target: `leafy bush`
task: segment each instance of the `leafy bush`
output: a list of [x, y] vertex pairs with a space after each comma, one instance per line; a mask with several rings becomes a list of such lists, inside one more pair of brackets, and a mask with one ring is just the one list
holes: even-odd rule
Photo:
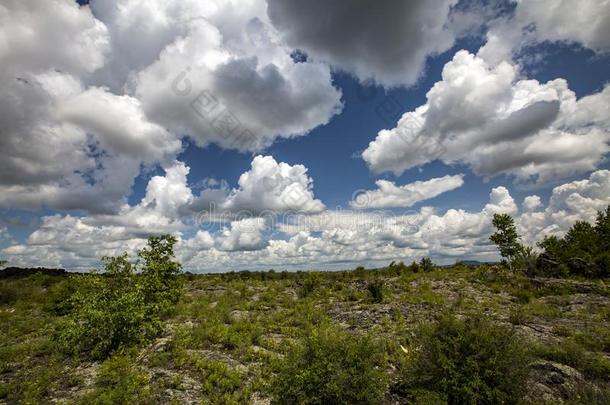
[[409, 266], [410, 271], [413, 273], [418, 273], [420, 271], [420, 267], [418, 263], [415, 261], [413, 261]]
[[375, 280], [368, 283], [367, 288], [371, 296], [372, 301], [375, 303], [381, 303], [383, 300], [383, 293], [384, 285], [382, 280]]
[[142, 262], [143, 266], [141, 270], [142, 277], [141, 284], [144, 298], [149, 310], [155, 313], [162, 313], [168, 311], [171, 307], [177, 303], [181, 295], [182, 287], [182, 280], [178, 276], [181, 272], [181, 265], [174, 260], [174, 246], [177, 241], [175, 237], [168, 235], [153, 237], [148, 238], [148, 246], [140, 251], [138, 255]]
[[106, 274], [85, 276], [81, 288], [71, 297], [69, 307], [71, 311], [59, 335], [59, 340], [65, 350], [70, 352], [87, 351], [91, 357], [98, 359], [106, 358], [114, 351], [120, 348], [133, 346], [152, 338], [160, 332], [162, 325], [160, 316], [176, 302], [180, 295], [180, 285], [177, 276], [180, 271], [180, 265], [174, 261], [173, 246], [177, 240], [173, 236], [149, 237], [148, 247], [139, 252], [142, 262], [141, 274], [136, 273], [137, 267], [130, 262], [126, 253], [119, 257], [104, 257]]
[[317, 287], [319, 285], [320, 281], [316, 274], [312, 273], [307, 273], [304, 277], [297, 282], [298, 284], [297, 295], [298, 293], [299, 298], [305, 298], [312, 294]]
[[399, 276], [404, 273], [408, 270], [408, 266], [407, 266], [401, 261], [398, 262], [392, 261], [388, 267], [389, 274], [391, 274], [395, 276]]
[[523, 272], [527, 275], [532, 277], [538, 275], [537, 262], [538, 256], [532, 247], [528, 246], [524, 246], [518, 250], [514, 257], [513, 261], [513, 265], [515, 269]]
[[428, 257], [423, 257], [420, 261], [419, 266], [423, 272], [429, 272], [434, 270], [435, 266], [431, 259]]
[[597, 255], [594, 260], [595, 265], [597, 268], [599, 277], [610, 277], [610, 251], [606, 251]]
[[385, 391], [386, 376], [383, 370], [383, 348], [368, 336], [351, 334], [336, 327], [324, 324], [316, 328], [284, 357], [278, 367], [278, 373], [272, 384], [273, 404], [361, 404], [380, 403]]
[[19, 297], [18, 291], [13, 286], [6, 283], [0, 281], [0, 305], [11, 305], [17, 301]]
[[422, 327], [402, 368], [402, 379], [397, 390], [415, 402], [426, 392], [439, 394], [450, 404], [483, 404], [516, 403], [521, 396], [528, 358], [522, 344], [516, 337], [511, 329], [495, 325], [481, 316], [459, 320], [449, 314], [443, 314], [437, 322]]

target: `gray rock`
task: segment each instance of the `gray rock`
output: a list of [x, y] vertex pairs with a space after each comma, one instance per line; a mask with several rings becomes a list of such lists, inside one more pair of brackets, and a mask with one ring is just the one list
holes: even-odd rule
[[573, 368], [559, 363], [543, 360], [539, 360], [530, 365], [530, 373], [528, 381], [529, 392], [526, 398], [534, 403], [553, 403], [560, 404], [570, 397], [578, 385], [584, 381], [582, 374]]
[[560, 262], [550, 255], [545, 253], [543, 253], [538, 256], [536, 263], [536, 266], [539, 272], [546, 276], [558, 276], [561, 271], [561, 266]]

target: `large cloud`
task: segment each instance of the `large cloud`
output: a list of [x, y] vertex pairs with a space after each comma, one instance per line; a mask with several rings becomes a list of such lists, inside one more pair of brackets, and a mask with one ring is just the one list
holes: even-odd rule
[[105, 26], [95, 19], [87, 7], [80, 8], [76, 2], [67, 0], [52, 0], [41, 2], [33, 0], [17, 1], [10, 0], [0, 4], [0, 88], [2, 92], [0, 104], [0, 183], [2, 200], [10, 199], [8, 187], [34, 188], [42, 184], [47, 184], [69, 176], [77, 169], [85, 171], [95, 165], [87, 152], [88, 143], [85, 132], [67, 126], [55, 117], [54, 106], [58, 99], [80, 92], [82, 88], [78, 75], [85, 75], [102, 66], [109, 49], [109, 36]]
[[542, 84], [534, 80], [518, 80], [518, 68], [514, 65], [504, 62], [496, 66], [489, 65], [482, 59], [465, 51], [459, 51], [443, 69], [442, 80], [436, 83], [427, 94], [427, 103], [403, 115], [396, 128], [380, 131], [376, 138], [361, 155], [375, 172], [391, 171], [399, 174], [410, 168], [438, 159], [448, 164], [457, 163], [467, 164], [476, 174], [489, 177], [503, 173], [515, 175], [520, 181], [544, 182], [556, 177], [562, 177], [593, 170], [607, 151], [610, 137], [607, 109], [610, 92], [608, 87], [599, 93], [577, 100], [575, 94], [569, 89], [565, 80], [558, 79]]
[[[173, 131], [187, 133], [202, 147], [213, 142], [223, 147], [241, 150], [257, 150], [269, 145], [276, 138], [304, 135], [315, 127], [326, 123], [342, 108], [340, 91], [332, 85], [329, 66], [317, 63], [296, 63], [290, 56], [291, 49], [279, 42], [276, 31], [268, 24], [262, 1], [251, 1], [244, 3], [220, 2], [209, 10], [193, 9], [184, 22], [185, 34], [178, 37], [160, 53], [158, 60], [139, 72], [135, 80], [135, 90], [147, 114]], [[154, 1], [147, 7], [155, 7]]]
[[278, 163], [272, 156], [259, 156], [255, 156], [251, 164], [251, 169], [240, 176], [238, 183], [239, 187], [231, 192], [220, 205], [221, 209], [235, 212], [246, 211], [256, 214], [266, 211], [282, 212], [291, 211], [302, 213], [314, 213], [322, 211], [325, 207], [321, 201], [313, 197], [313, 181], [307, 174], [307, 168], [302, 165], [289, 165], [283, 162]]
[[67, 0], [50, 0], [46, 1], [28, 0], [5, 0], [0, 5], [0, 60], [2, 60], [2, 70], [10, 68], [17, 72], [26, 69], [36, 73], [43, 72], [51, 67], [75, 74], [90, 72], [103, 65], [106, 54], [109, 50], [109, 37], [105, 25], [95, 19], [87, 7], [79, 7], [75, 1]]
[[[113, 214], [122, 210], [133, 183], [143, 166], [168, 165], [182, 148], [181, 137], [189, 135], [202, 147], [213, 141], [223, 147], [247, 151], [268, 146], [275, 138], [303, 135], [325, 122], [341, 110], [340, 91], [332, 85], [329, 67], [315, 63], [295, 63], [290, 56], [290, 49], [278, 42], [275, 31], [268, 21], [265, 2], [261, 0], [242, 2], [219, 0], [205, 3], [193, 0], [181, 2], [121, 0], [117, 2], [100, 0], [84, 7], [71, 0], [11, 1], [0, 5], [0, 85], [3, 95], [0, 105], [0, 206], [35, 210], [44, 207], [61, 210], [83, 210], [97, 214]], [[216, 100], [214, 116], [206, 115], [206, 101]], [[183, 91], [187, 83], [192, 87], [188, 97]]]
[[91, 212], [115, 212], [130, 192], [133, 180], [139, 173], [141, 163], [153, 163], [177, 152], [182, 147], [175, 137], [159, 126], [148, 121], [143, 113], [138, 100], [126, 95], [116, 95], [102, 88], [87, 88], [86, 81], [90, 74], [102, 66], [111, 51], [109, 34], [106, 26], [95, 18], [87, 6], [80, 7], [73, 1], [51, 0], [46, 2], [10, 1], [0, 5], [0, 55], [3, 62], [0, 68], [0, 85], [3, 95], [0, 105], [0, 114], [3, 124], [0, 130], [0, 206], [27, 209], [46, 207], [63, 210], [87, 210]]
[[60, 119], [66, 122], [75, 124], [90, 134], [94, 134], [99, 141], [101, 148], [115, 153], [134, 157], [147, 162], [163, 161], [166, 157], [175, 155], [181, 148], [181, 142], [164, 128], [147, 120], [142, 111], [139, 100], [126, 95], [119, 96], [111, 93], [102, 88], [92, 87], [85, 91], [62, 100], [58, 105], [57, 114]]
[[0, 83], [7, 92], [0, 103], [0, 116], [4, 118], [0, 134], [0, 206], [36, 209], [43, 206], [59, 209], [85, 209], [92, 212], [115, 211], [130, 191], [134, 178], [139, 174], [141, 162], [150, 164], [168, 158], [180, 150], [181, 144], [176, 138], [161, 127], [148, 121], [144, 116], [137, 100], [128, 96], [117, 96], [99, 88], [94, 88], [84, 91], [80, 82], [72, 76], [52, 71], [38, 74], [22, 72], [19, 81], [0, 68]]
[[423, 69], [428, 55], [441, 53], [453, 45], [455, 34], [449, 26], [449, 15], [452, 6], [456, 4], [457, 0], [424, 0], [410, 1], [394, 0], [374, 1], [360, 0], [347, 2], [339, 0], [326, 1], [268, 0], [268, 12], [274, 25], [278, 28], [287, 43], [305, 51], [315, 59], [326, 61], [340, 69], [353, 73], [362, 80], [373, 78], [376, 82], [389, 86], [415, 83]]
[[594, 51], [607, 54], [610, 50], [610, 2], [595, 0], [582, 0], [576, 4], [570, 0], [538, 0], [534, 1], [518, 1], [513, 15], [509, 18], [498, 19], [491, 24], [491, 28], [487, 34], [487, 42], [478, 54], [490, 63], [497, 63], [503, 60], [510, 60], [514, 53], [519, 53], [524, 47], [545, 41], [570, 43], [577, 43]]

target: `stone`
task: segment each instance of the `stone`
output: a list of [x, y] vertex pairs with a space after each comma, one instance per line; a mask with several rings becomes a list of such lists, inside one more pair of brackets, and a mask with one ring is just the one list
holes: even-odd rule
[[543, 253], [538, 256], [536, 263], [536, 268], [545, 276], [559, 276], [561, 271], [561, 266], [560, 262], [550, 255], [545, 253]]

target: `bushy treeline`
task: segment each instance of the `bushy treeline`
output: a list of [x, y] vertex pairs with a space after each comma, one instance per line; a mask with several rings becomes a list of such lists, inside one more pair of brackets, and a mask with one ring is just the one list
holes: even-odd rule
[[550, 259], [558, 261], [569, 272], [588, 277], [610, 277], [610, 205], [603, 211], [598, 212], [595, 225], [584, 221], [577, 221], [568, 231], [562, 239], [556, 236], [546, 236], [539, 246]]
[[509, 268], [522, 271], [531, 276], [556, 276], [574, 275], [592, 278], [602, 278], [610, 276], [610, 205], [605, 210], [598, 212], [595, 225], [584, 221], [577, 221], [568, 231], [564, 237], [552, 236], [546, 236], [537, 246], [543, 251], [539, 255], [533, 247], [522, 244], [512, 217], [507, 214], [495, 214], [492, 221], [497, 231], [490, 236], [490, 240], [495, 243]]
[[177, 240], [172, 235], [149, 237], [147, 247], [139, 251], [137, 261], [132, 262], [126, 253], [116, 257], [104, 257], [105, 273], [97, 275], [81, 277], [79, 288], [69, 300], [69, 313], [58, 338], [64, 349], [70, 352], [87, 352], [92, 358], [99, 359], [107, 358], [115, 350], [139, 344], [157, 336], [162, 328], [161, 316], [172, 308], [180, 298], [182, 280], [178, 276], [181, 271], [181, 265], [175, 260], [173, 248]]

